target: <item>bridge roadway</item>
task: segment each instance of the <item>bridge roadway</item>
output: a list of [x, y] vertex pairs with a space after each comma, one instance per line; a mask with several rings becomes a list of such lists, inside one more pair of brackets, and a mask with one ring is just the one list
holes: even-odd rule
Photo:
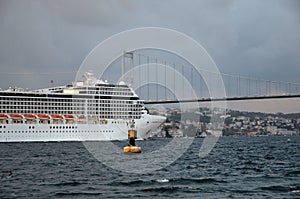
[[262, 96], [252, 96], [234, 97], [216, 98], [215, 99], [211, 98], [193, 99], [175, 100], [163, 100], [151, 101], [153, 100], [146, 101], [143, 103], [148, 104], [165, 104], [184, 103], [202, 102], [221, 101], [235, 101], [250, 100], [269, 99], [274, 99], [293, 98], [300, 98], [300, 94], [294, 94], [292, 95], [280, 95]]

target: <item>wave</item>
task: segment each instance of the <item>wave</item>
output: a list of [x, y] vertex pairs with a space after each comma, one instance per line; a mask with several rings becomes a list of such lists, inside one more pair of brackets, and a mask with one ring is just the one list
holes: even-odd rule
[[79, 186], [84, 184], [86, 183], [82, 183], [75, 181], [72, 181], [68, 182], [61, 182], [50, 184], [41, 184], [39, 185], [43, 185], [58, 186], [58, 187], [65, 186]]
[[294, 171], [291, 171], [285, 174], [285, 176], [291, 177], [289, 176], [293, 177], [296, 177], [300, 175], [300, 171], [298, 170]]
[[201, 184], [208, 183], [206, 184], [217, 183], [226, 183], [228, 182], [220, 179], [208, 178], [171, 178], [173, 179], [161, 178], [163, 179], [147, 180], [149, 181], [142, 180], [124, 181], [115, 181], [109, 184], [113, 186], [118, 186], [122, 185], [127, 186], [138, 186], [153, 185], [158, 183], [160, 184], [162, 183], [167, 184], [169, 183], [182, 185], [187, 184]]
[[182, 189], [182, 187], [170, 186], [161, 186], [157, 187], [150, 187], [141, 189], [138, 191], [147, 192], [151, 192], [162, 193], [171, 192], [169, 193]]
[[54, 194], [54, 197], [69, 196], [99, 196], [104, 194], [100, 192], [58, 192]]
[[228, 182], [220, 179], [210, 178], [178, 178], [176, 179], [171, 179], [170, 182], [177, 182], [181, 184], [190, 183], [224, 183]]
[[263, 187], [260, 189], [274, 192], [298, 192], [300, 190], [300, 186], [299, 185], [293, 186], [288, 186], [278, 185], [275, 185], [271, 186]]

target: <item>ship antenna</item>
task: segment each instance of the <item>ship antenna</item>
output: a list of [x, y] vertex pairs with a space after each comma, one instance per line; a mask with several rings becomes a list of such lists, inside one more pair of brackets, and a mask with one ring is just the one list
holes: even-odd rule
[[125, 61], [125, 52], [126, 51], [122, 50], [122, 73], [121, 80], [124, 81], [124, 75]]
[[134, 85], [133, 86], [134, 82], [134, 71], [133, 73], [134, 65], [134, 54], [135, 53], [131, 52], [131, 85], [132, 89]]

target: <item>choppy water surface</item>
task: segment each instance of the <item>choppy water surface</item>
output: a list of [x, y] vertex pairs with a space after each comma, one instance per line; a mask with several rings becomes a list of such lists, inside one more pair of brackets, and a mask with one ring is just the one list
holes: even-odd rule
[[[0, 166], [1, 175], [0, 186], [0, 198], [113, 198], [144, 197], [151, 198], [155, 197], [168, 198], [290, 198], [300, 198], [300, 136], [293, 137], [221, 137], [210, 155], [200, 159], [198, 155], [202, 140], [196, 138], [186, 153], [179, 159], [167, 167], [151, 173], [139, 174], [120, 172], [107, 167], [95, 159], [80, 142], [24, 143], [1, 143]], [[152, 150], [154, 146], [164, 145], [168, 143], [170, 139], [157, 139], [137, 142], [146, 152]], [[119, 146], [124, 146], [127, 142], [115, 142]], [[292, 140], [287, 143], [288, 138]], [[8, 173], [12, 170], [12, 175]]]

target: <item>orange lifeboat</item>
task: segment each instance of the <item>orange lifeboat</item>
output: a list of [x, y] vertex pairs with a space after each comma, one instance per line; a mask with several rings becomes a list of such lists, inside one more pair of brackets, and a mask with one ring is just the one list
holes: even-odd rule
[[49, 116], [46, 114], [38, 114], [38, 118], [41, 119], [49, 119]]
[[22, 119], [22, 115], [20, 114], [10, 114], [9, 116], [13, 119]]
[[6, 114], [0, 114], [0, 119], [7, 119], [8, 117], [8, 115]]
[[64, 118], [67, 119], [73, 119], [76, 118], [72, 115], [64, 115]]
[[24, 114], [24, 117], [27, 119], [33, 119], [31, 120], [36, 119], [36, 115], [34, 114]]
[[54, 119], [63, 119], [62, 115], [59, 114], [59, 115], [54, 114], [56, 115], [51, 115], [51, 118]]

